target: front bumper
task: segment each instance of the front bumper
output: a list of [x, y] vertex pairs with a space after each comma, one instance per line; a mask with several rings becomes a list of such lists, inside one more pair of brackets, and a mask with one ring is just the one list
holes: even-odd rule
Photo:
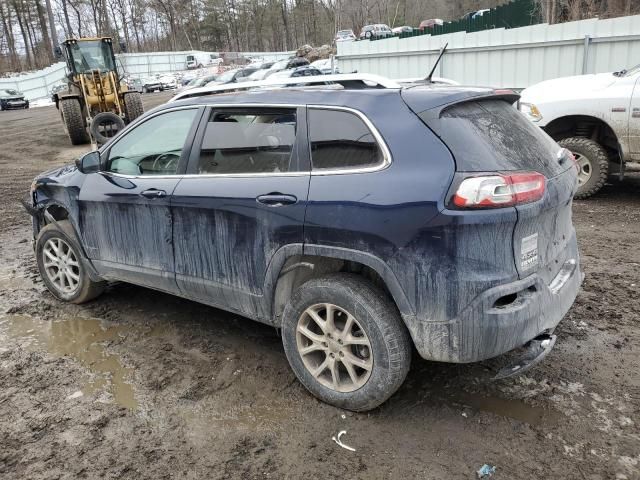
[[[403, 316], [420, 356], [428, 360], [458, 363], [470, 363], [495, 357], [520, 347], [542, 334], [550, 334], [574, 303], [584, 276], [580, 269], [576, 237], [569, 243], [566, 262], [548, 285], [537, 273], [512, 283], [492, 287], [476, 297], [454, 320], [444, 322], [432, 321], [409, 316]], [[503, 305], [501, 299], [510, 300], [508, 304]]]
[[24, 100], [16, 101], [18, 100], [14, 100], [10, 101], [2, 101], [2, 105], [3, 109], [7, 110], [14, 109], [23, 109], [28, 107], [29, 106], [29, 102], [28, 100]]

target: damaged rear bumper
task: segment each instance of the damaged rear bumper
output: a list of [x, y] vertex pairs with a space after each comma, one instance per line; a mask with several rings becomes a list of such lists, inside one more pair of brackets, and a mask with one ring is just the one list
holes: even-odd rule
[[[406, 316], [404, 318], [418, 351], [422, 357], [428, 360], [458, 363], [469, 363], [493, 358], [521, 347], [541, 335], [550, 335], [572, 305], [578, 293], [583, 277], [580, 269], [577, 245], [574, 237], [568, 248], [564, 263], [555, 276], [548, 284], [537, 273], [511, 283], [490, 288], [477, 297], [453, 320], [441, 322]], [[544, 356], [550, 349], [546, 342]]]

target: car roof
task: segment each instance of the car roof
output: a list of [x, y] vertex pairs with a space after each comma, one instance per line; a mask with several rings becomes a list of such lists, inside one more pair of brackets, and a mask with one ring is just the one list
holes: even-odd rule
[[487, 88], [441, 85], [434, 84], [397, 88], [337, 89], [335, 85], [307, 87], [267, 88], [230, 92], [217, 93], [213, 95], [202, 95], [169, 102], [157, 108], [157, 110], [178, 106], [223, 104], [296, 105], [319, 105], [352, 107], [357, 109], [373, 111], [377, 110], [376, 103], [390, 97], [401, 95], [414, 111], [418, 113], [429, 109], [478, 97], [484, 97], [497, 94], [493, 89]]

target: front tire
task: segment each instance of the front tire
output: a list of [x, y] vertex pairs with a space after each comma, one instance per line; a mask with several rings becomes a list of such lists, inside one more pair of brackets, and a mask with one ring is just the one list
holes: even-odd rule
[[591, 139], [580, 137], [571, 137], [558, 141], [559, 145], [567, 149], [572, 152], [580, 169], [578, 176], [579, 187], [574, 197], [577, 199], [585, 199], [590, 197], [598, 192], [603, 187], [607, 180], [609, 172], [609, 161], [607, 153], [601, 145]]
[[294, 292], [283, 313], [282, 334], [285, 353], [296, 376], [306, 389], [321, 400], [337, 407], [355, 411], [371, 410], [386, 401], [401, 386], [410, 368], [411, 354], [410, 338], [395, 306], [385, 293], [360, 276], [340, 273], [310, 280]]
[[124, 103], [125, 111], [128, 123], [130, 123], [144, 113], [144, 110], [141, 95], [137, 92], [129, 92], [124, 95]]
[[85, 128], [81, 105], [79, 101], [75, 98], [69, 98], [67, 99], [63, 99], [59, 102], [61, 115], [68, 135], [72, 145], [79, 145], [89, 143], [90, 139]]
[[41, 229], [36, 242], [36, 253], [38, 268], [43, 281], [48, 290], [57, 298], [64, 301], [77, 304], [86, 302], [96, 297], [102, 293], [105, 286], [105, 282], [95, 282], [90, 279], [78, 244], [72, 226], [68, 220], [61, 220], [54, 224], [50, 224]]

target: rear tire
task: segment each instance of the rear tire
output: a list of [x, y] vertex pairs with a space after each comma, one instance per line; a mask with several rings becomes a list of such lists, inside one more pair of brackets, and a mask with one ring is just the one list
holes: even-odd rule
[[[362, 277], [355, 275], [340, 273], [310, 280], [294, 292], [283, 312], [282, 334], [285, 353], [296, 376], [306, 389], [321, 400], [335, 406], [355, 411], [371, 410], [386, 401], [400, 387], [409, 371], [412, 351], [410, 337], [395, 305], [384, 293]], [[316, 318], [325, 320], [332, 319], [326, 323], [317, 323]]]
[[81, 105], [79, 101], [74, 98], [60, 100], [59, 104], [62, 117], [68, 135], [73, 146], [89, 143], [90, 139], [85, 128]]
[[129, 92], [124, 95], [124, 101], [125, 113], [127, 118], [127, 122], [130, 123], [144, 113], [144, 109], [141, 96], [138, 92]]
[[41, 229], [36, 241], [36, 255], [39, 272], [47, 289], [58, 299], [72, 303], [79, 304], [89, 301], [101, 294], [106, 286], [105, 282], [95, 282], [90, 279], [73, 228], [68, 220], [62, 220], [54, 224], [50, 224]]
[[559, 145], [569, 150], [573, 153], [580, 168], [579, 177], [579, 187], [574, 197], [577, 199], [585, 199], [590, 197], [598, 192], [603, 187], [607, 180], [609, 172], [609, 161], [608, 156], [604, 148], [599, 144], [593, 140], [587, 138], [577, 137], [571, 137], [558, 141]]

